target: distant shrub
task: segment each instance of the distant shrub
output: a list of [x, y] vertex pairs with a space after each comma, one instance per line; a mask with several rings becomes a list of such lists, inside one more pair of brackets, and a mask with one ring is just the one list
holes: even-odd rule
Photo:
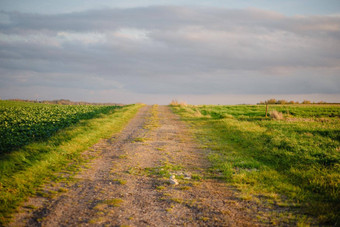
[[285, 100], [279, 100], [275, 103], [278, 104], [286, 104], [288, 102]]
[[282, 120], [283, 118], [283, 114], [282, 113], [275, 110], [274, 110], [270, 112], [270, 117], [277, 120]]
[[276, 104], [276, 99], [270, 99], [266, 101], [266, 103], [271, 104]]
[[[292, 101], [282, 100], [271, 99], [264, 101], [259, 101], [261, 102], [257, 103], [258, 105], [271, 104], [300, 104], [299, 101], [295, 101], [291, 100]], [[303, 104], [315, 104], [315, 102], [312, 103], [312, 102], [308, 100], [304, 100], [304, 101], [300, 103]], [[318, 104], [326, 104], [326, 102], [322, 101], [318, 102], [316, 103]]]

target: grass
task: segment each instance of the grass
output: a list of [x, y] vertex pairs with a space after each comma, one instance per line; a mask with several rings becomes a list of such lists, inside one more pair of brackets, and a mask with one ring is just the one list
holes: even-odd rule
[[163, 185], [158, 185], [157, 187], [156, 185], [156, 189], [159, 191], [161, 191], [167, 188]]
[[137, 112], [141, 105], [129, 105], [114, 111], [108, 114], [102, 114], [93, 119], [87, 120], [83, 120], [74, 125], [60, 131], [45, 141], [34, 142], [8, 154], [4, 154], [0, 156], [0, 225], [7, 222], [20, 203], [24, 201], [28, 196], [33, 195], [42, 184], [49, 181], [60, 179], [55, 175], [62, 170], [76, 171], [78, 167], [88, 159], [82, 156], [82, 152], [99, 141], [102, 138], [108, 138], [122, 129]]
[[183, 191], [187, 191], [191, 189], [191, 187], [189, 186], [182, 186], [178, 188]]
[[[331, 224], [340, 223], [339, 217], [340, 203], [340, 109], [340, 105], [281, 105], [269, 106], [269, 111], [275, 110], [283, 113], [281, 121], [265, 117], [265, 106], [240, 105], [236, 106], [172, 106], [173, 110], [192, 126], [193, 131], [202, 146], [211, 150], [209, 158], [213, 166], [210, 170], [217, 176], [238, 188], [241, 192], [240, 196], [248, 200], [263, 201], [277, 207], [286, 207], [296, 215], [290, 221], [299, 225], [302, 219], [306, 224], [316, 222], [323, 224]], [[314, 220], [308, 219], [303, 215], [312, 216]]]
[[104, 204], [115, 207], [119, 207], [123, 201], [122, 199], [118, 198], [114, 198], [112, 199], [106, 200], [102, 202]]
[[134, 139], [133, 142], [145, 142], [149, 140], [149, 138], [142, 137], [138, 137]]
[[184, 169], [183, 168], [183, 167], [179, 165], [174, 165], [166, 161], [164, 161], [161, 166], [154, 167], [152, 168], [145, 168], [144, 170], [147, 175], [152, 176], [156, 176], [164, 178], [169, 178], [172, 174], [172, 172], [180, 170]]
[[113, 179], [113, 181], [121, 185], [124, 185], [128, 182], [126, 180], [120, 179]]
[[149, 129], [149, 130], [159, 127], [159, 123], [158, 110], [158, 105], [153, 105], [150, 111], [150, 116], [146, 118], [145, 125], [142, 127], [145, 129]]

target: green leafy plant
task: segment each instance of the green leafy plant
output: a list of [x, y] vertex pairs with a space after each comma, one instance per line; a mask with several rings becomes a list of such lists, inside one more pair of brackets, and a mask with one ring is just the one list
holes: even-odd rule
[[82, 120], [90, 119], [102, 114], [106, 114], [118, 108], [122, 108], [118, 106], [82, 105], [60, 105], [44, 104], [9, 101], [0, 101], [0, 153], [6, 153], [19, 148], [32, 142], [42, 140], [52, 136], [59, 130], [70, 126]]

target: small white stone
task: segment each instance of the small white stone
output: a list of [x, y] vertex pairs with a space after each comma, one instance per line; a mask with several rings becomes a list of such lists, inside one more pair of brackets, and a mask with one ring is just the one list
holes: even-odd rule
[[178, 185], [179, 184], [177, 180], [175, 179], [175, 175], [171, 175], [169, 180], [170, 184], [174, 185]]
[[191, 175], [189, 174], [185, 174], [184, 177], [184, 179], [189, 180], [191, 179]]

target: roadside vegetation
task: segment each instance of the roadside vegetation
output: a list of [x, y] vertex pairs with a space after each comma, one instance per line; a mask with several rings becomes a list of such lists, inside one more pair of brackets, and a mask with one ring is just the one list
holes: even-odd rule
[[269, 105], [270, 116], [265, 117], [266, 105], [206, 106], [172, 105], [173, 111], [180, 115], [182, 119], [190, 124], [197, 139], [203, 147], [210, 150], [209, 158], [212, 164], [211, 171], [217, 176], [235, 186], [239, 190], [241, 199], [254, 201], [287, 211], [291, 215], [285, 214], [290, 224], [339, 224], [340, 198], [340, 105], [306, 105], [302, 104], [296, 105]]
[[82, 152], [89, 148], [103, 138], [108, 138], [122, 129], [137, 112], [142, 105], [130, 105], [121, 107], [113, 106], [66, 106], [56, 105], [1, 101], [0, 105], [1, 117], [0, 121], [1, 139], [2, 146], [0, 156], [0, 225], [7, 222], [20, 203], [24, 201], [27, 197], [35, 194], [39, 192], [39, 187], [44, 183], [53, 180], [58, 180], [57, 175], [60, 171], [76, 170], [81, 164], [87, 161], [90, 157], [82, 156]]

